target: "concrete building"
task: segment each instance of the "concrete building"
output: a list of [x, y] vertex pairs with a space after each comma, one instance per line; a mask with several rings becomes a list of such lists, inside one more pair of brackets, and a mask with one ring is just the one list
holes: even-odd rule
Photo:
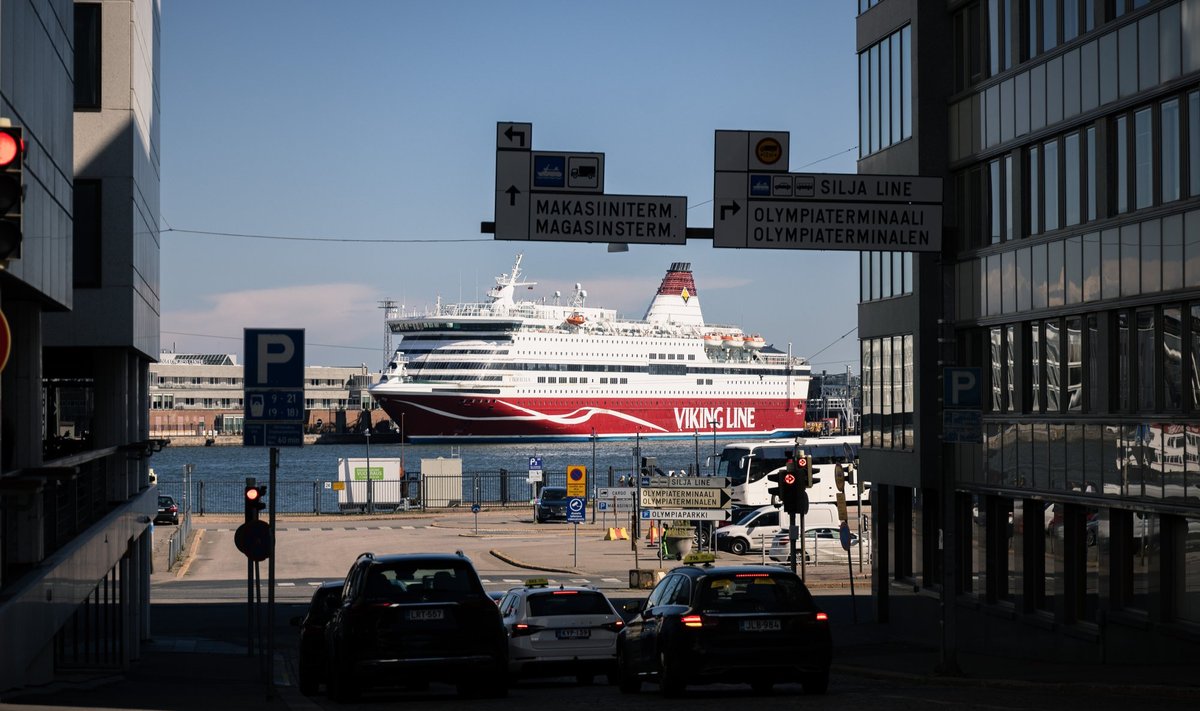
[[[950, 662], [959, 648], [1093, 663], [1179, 661], [1200, 657], [1200, 253], [1200, 0], [860, 0], [856, 34], [860, 65], [860, 173], [941, 176], [946, 189], [944, 247], [940, 254], [863, 253], [859, 315], [864, 387], [861, 468], [874, 484], [875, 600], [879, 616], [942, 645]], [[981, 428], [943, 432], [943, 379], [945, 367], [979, 368]]]
[[[147, 388], [148, 365], [159, 352], [159, 0], [109, 0], [75, 3], [68, 0], [0, 1], [0, 114], [24, 129], [26, 143], [23, 245], [0, 271], [0, 307], [11, 325], [13, 350], [0, 379], [0, 635], [0, 691], [46, 682], [75, 668], [122, 670], [140, 656], [149, 632], [150, 523], [156, 512], [156, 492], [148, 480]], [[57, 424], [67, 414], [87, 425], [67, 431]]]
[[[159, 361], [149, 367], [150, 437], [241, 435], [244, 420], [243, 369], [233, 354], [190, 354], [162, 353]], [[304, 370], [306, 431], [314, 433], [360, 431], [363, 410], [374, 410], [374, 403], [366, 389], [380, 377], [363, 366], [356, 367], [326, 366], [306, 366]], [[372, 413], [371, 422], [377, 427], [389, 421], [381, 409]]]

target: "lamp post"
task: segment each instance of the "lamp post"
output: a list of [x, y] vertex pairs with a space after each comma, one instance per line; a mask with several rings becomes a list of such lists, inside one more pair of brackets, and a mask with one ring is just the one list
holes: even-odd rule
[[371, 476], [370, 461], [370, 441], [371, 429], [369, 424], [365, 430], [366, 454], [367, 499], [367, 507], [368, 513], [374, 514], [373, 503], [373, 481]]
[[717, 469], [717, 459], [718, 455], [717, 450], [717, 420], [710, 420], [709, 424], [713, 432], [713, 462], [712, 473], [715, 478]]

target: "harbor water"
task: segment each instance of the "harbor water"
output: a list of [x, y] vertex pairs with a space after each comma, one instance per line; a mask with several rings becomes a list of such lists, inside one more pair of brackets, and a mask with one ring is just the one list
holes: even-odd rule
[[[430, 484], [429, 477], [421, 473], [421, 460], [442, 458], [462, 460], [462, 493], [446, 505], [524, 505], [533, 497], [533, 486], [527, 481], [530, 457], [542, 458], [544, 485], [564, 485], [567, 466], [585, 466], [588, 470], [588, 493], [599, 487], [617, 485], [637, 469], [640, 457], [655, 457], [660, 470], [711, 476], [722, 442], [700, 436], [690, 440], [654, 442], [614, 441], [525, 444], [432, 445], [392, 444], [367, 446], [347, 444], [281, 448], [277, 475], [276, 508], [283, 513], [334, 513], [345, 509], [331, 483], [337, 480], [339, 459], [402, 460], [406, 482], [375, 482], [374, 501], [395, 503], [402, 500], [420, 503], [421, 486]], [[266, 484], [269, 476], [269, 450], [265, 448], [205, 446], [188, 447], [168, 446], [150, 459], [162, 492], [187, 503], [194, 512], [239, 513], [245, 478], [254, 477], [258, 484]], [[192, 468], [190, 490], [184, 491], [184, 471], [189, 464]]]

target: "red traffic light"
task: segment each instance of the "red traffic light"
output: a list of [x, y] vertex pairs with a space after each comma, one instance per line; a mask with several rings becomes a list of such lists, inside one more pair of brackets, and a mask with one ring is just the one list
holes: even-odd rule
[[802, 468], [807, 466], [807, 460], [804, 458], [800, 458], [796, 460], [796, 462], [797, 466]]
[[795, 475], [791, 473], [786, 473], [783, 479], [783, 482], [788, 485], [793, 485], [796, 483], [796, 479]]
[[0, 131], [0, 166], [6, 166], [19, 158], [24, 149], [23, 140], [20, 140], [11, 133], [4, 131]]
[[258, 500], [260, 493], [258, 488], [252, 487], [248, 487], [245, 491], [246, 500], [252, 502]]

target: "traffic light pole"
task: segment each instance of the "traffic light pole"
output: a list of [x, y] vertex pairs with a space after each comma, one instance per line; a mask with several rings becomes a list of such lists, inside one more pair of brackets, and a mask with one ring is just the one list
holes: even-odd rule
[[789, 557], [792, 574], [797, 574], [797, 555], [796, 514], [793, 512], [789, 512], [789, 539], [790, 553]]
[[[254, 639], [255, 635], [255, 613], [254, 584], [255, 580], [254, 571], [254, 562], [247, 556], [247, 655], [253, 657], [255, 653]], [[248, 476], [245, 480], [245, 486], [248, 490], [256, 485], [256, 479]]]
[[[275, 612], [276, 564], [275, 545], [276, 523], [277, 475], [279, 459], [279, 449], [273, 446], [270, 450], [269, 479], [269, 502], [270, 552], [268, 568], [267, 638], [267, 699], [271, 700], [275, 696], [274, 679], [275, 631], [276, 619]], [[370, 471], [368, 465], [368, 482], [370, 482]]]

